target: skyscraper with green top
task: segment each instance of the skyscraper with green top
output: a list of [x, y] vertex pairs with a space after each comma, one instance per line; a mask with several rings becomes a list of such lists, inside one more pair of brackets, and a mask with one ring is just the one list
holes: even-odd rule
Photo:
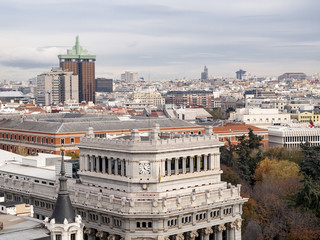
[[87, 50], [82, 47], [79, 43], [79, 38], [77, 35], [75, 45], [71, 50], [67, 50], [67, 54], [63, 55], [58, 55], [59, 60], [60, 64], [60, 67], [64, 70], [72, 71], [75, 75], [78, 75], [79, 79], [79, 102], [84, 101], [88, 102], [90, 101], [95, 102], [95, 65], [96, 55], [89, 55]]

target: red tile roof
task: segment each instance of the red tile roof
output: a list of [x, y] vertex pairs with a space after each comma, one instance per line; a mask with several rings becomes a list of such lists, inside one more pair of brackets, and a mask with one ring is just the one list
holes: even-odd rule
[[254, 132], [259, 131], [265, 131], [267, 132], [268, 130], [253, 126], [254, 125], [248, 125], [243, 123], [241, 124], [228, 123], [221, 126], [217, 126], [213, 127], [213, 131], [215, 134], [220, 133], [233, 133], [231, 132], [240, 133], [247, 133], [249, 132], [249, 128], [251, 128]]

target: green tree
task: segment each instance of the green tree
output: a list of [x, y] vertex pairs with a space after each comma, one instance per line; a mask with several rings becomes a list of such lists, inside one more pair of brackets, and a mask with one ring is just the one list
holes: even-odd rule
[[319, 184], [314, 184], [312, 181], [311, 177], [307, 176], [306, 175], [303, 181], [303, 185], [301, 189], [297, 192], [296, 199], [296, 204], [305, 208], [310, 210], [315, 213], [318, 218], [320, 217], [320, 188]]
[[234, 162], [234, 166], [235, 168], [243, 179], [252, 183], [254, 182], [254, 178], [252, 176], [257, 166], [257, 163], [261, 161], [262, 159], [262, 154], [260, 149], [259, 151], [259, 146], [260, 148], [261, 144], [262, 137], [258, 136], [257, 135], [253, 133], [253, 130], [249, 128], [248, 138], [244, 135], [239, 137], [239, 142], [236, 146], [235, 149], [236, 157]]
[[303, 161], [300, 164], [301, 172], [309, 176], [312, 180], [319, 181], [320, 179], [320, 146], [311, 146], [308, 142], [304, 144], [301, 144], [301, 147], [304, 157]]

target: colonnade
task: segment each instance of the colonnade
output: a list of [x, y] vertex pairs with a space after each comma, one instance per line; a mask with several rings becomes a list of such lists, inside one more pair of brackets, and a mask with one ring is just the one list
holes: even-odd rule
[[115, 158], [111, 157], [104, 157], [92, 155], [93, 156], [87, 155], [82, 155], [80, 158], [80, 170], [110, 174], [124, 176], [126, 176], [127, 172], [126, 170], [127, 168], [127, 161], [124, 159]]
[[213, 154], [215, 155], [209, 154], [206, 155], [202, 154], [204, 155], [199, 155], [183, 157], [176, 158], [166, 159], [162, 162], [162, 169], [166, 169], [162, 175], [166, 176], [182, 174], [186, 173], [190, 173], [204, 171], [215, 169], [219, 169], [220, 167], [220, 159], [218, 154]]

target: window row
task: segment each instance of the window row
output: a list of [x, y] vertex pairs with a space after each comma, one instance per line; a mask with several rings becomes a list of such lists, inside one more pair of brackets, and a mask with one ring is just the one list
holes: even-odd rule
[[146, 221], [139, 222], [141, 221], [137, 222], [136, 223], [136, 228], [144, 229], [148, 228], [152, 228], [152, 222], [151, 221], [145, 222]]
[[301, 143], [299, 142], [314, 141], [320, 141], [320, 136], [294, 136], [292, 137], [285, 137], [285, 142], [297, 142]]
[[[53, 144], [54, 142], [54, 138], [41, 137], [22, 135], [12, 134], [8, 134], [2, 133], [1, 135], [0, 133], [0, 138], [4, 139], [15, 140], [30, 142], [36, 143], [47, 144]], [[69, 141], [65, 141], [67, 140], [63, 138], [60, 139], [60, 144], [64, 144], [69, 143]], [[70, 145], [75, 143], [75, 138], [70, 138]]]
[[34, 204], [36, 207], [44, 208], [52, 210], [54, 209], [54, 204], [44, 202], [42, 201], [36, 200], [35, 199]]

